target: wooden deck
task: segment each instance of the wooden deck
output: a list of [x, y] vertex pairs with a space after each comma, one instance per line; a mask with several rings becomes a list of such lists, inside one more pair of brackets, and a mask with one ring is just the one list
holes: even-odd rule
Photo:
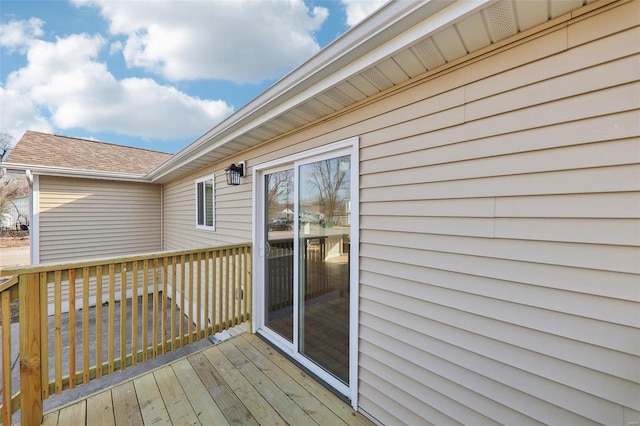
[[138, 377], [45, 414], [43, 425], [107, 425], [196, 424], [213, 425], [240, 424], [285, 425], [371, 425], [372, 423], [280, 354], [257, 336], [246, 333], [205, 349]]

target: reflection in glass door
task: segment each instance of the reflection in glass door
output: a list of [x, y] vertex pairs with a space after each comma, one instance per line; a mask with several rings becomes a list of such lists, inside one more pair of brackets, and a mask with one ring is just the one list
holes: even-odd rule
[[350, 270], [349, 266], [351, 181], [350, 155], [300, 165], [298, 171], [298, 296], [298, 352], [310, 359], [344, 383], [349, 383], [349, 286]]
[[294, 294], [293, 290], [294, 276], [293, 272], [294, 246], [293, 240], [294, 210], [294, 174], [293, 169], [286, 169], [264, 175], [265, 216], [265, 249], [265, 325], [289, 341], [293, 343], [293, 304]]
[[350, 315], [352, 304], [350, 288], [351, 271], [350, 250], [352, 238], [351, 230], [352, 174], [352, 155], [343, 155], [348, 151], [344, 150], [339, 154], [326, 154], [291, 162], [289, 166], [267, 169], [260, 175], [261, 224], [258, 245], [265, 248], [261, 266], [264, 285], [259, 299], [263, 308], [260, 328], [271, 341], [336, 389], [345, 394], [353, 390], [350, 383], [350, 351], [352, 343], [350, 336], [353, 319]]

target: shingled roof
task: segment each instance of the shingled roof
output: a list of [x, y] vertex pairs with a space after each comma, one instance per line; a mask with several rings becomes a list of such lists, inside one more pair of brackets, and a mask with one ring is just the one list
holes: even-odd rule
[[147, 174], [173, 155], [155, 151], [89, 140], [30, 131], [26, 131], [23, 136], [6, 159], [6, 163], [24, 166], [54, 167], [58, 168], [100, 172], [129, 174], [142, 176]]

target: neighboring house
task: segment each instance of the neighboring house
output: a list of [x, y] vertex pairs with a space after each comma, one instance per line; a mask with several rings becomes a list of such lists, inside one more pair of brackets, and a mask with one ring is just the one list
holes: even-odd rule
[[161, 185], [149, 185], [144, 176], [172, 156], [170, 154], [74, 138], [27, 131], [8, 157], [4, 167], [11, 168], [10, 164], [20, 164], [22, 170], [28, 170], [32, 205], [31, 212], [31, 263], [36, 264], [74, 259], [157, 251], [161, 250]]
[[[126, 176], [123, 170], [87, 169], [86, 162], [58, 170], [43, 164], [34, 138], [61, 138], [28, 132], [8, 159], [8, 168], [32, 171], [33, 178], [40, 261], [159, 249], [168, 250], [253, 241], [254, 330], [351, 400], [354, 407], [383, 424], [527, 423], [632, 425], [640, 421], [640, 273], [640, 1], [499, 1], [401, 1], [388, 4], [177, 154]], [[104, 208], [97, 215], [81, 206], [90, 192], [111, 193], [121, 204], [137, 191], [148, 195], [148, 202], [113, 206], [119, 216], [93, 245], [95, 250], [64, 251], [78, 246], [84, 234], [98, 232], [111, 216]], [[247, 172], [237, 187], [226, 184], [225, 170], [243, 161]], [[313, 330], [316, 308], [326, 308], [320, 315], [336, 319], [333, 330]], [[323, 285], [336, 285], [330, 296], [316, 297], [308, 293]], [[135, 225], [116, 235], [118, 224]], [[56, 209], [63, 211], [64, 225], [57, 222]], [[146, 234], [155, 235], [143, 245], [138, 242]], [[53, 197], [76, 187], [74, 194]]]

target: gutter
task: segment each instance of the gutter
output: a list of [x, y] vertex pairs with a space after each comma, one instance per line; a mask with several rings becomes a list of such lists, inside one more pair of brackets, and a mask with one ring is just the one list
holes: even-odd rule
[[151, 183], [151, 180], [144, 175], [124, 173], [89, 170], [75, 169], [65, 167], [47, 166], [13, 163], [3, 163], [3, 167], [9, 172], [19, 172], [27, 174], [27, 177], [35, 175], [41, 175], [61, 177], [69, 177], [93, 179], [110, 180], [124, 181], [144, 183]]

